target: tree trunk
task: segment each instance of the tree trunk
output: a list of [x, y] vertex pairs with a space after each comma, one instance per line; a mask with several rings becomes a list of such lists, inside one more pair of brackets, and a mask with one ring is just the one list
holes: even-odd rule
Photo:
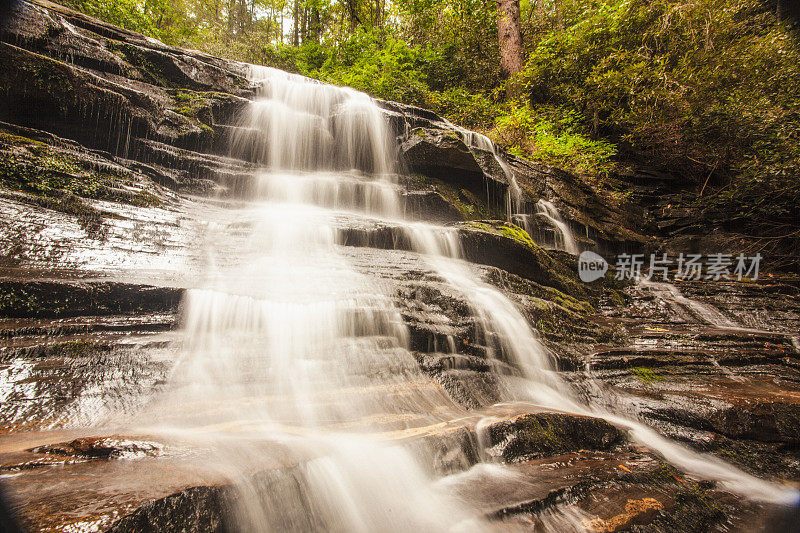
[[228, 34], [233, 36], [236, 17], [235, 9], [236, 7], [236, 0], [228, 0], [227, 16], [227, 20]]
[[308, 41], [308, 8], [305, 4], [302, 9], [301, 25], [300, 30], [301, 42], [304, 44]]
[[322, 27], [320, 11], [315, 7], [311, 7], [309, 14], [308, 31], [310, 40], [316, 43], [320, 43], [320, 38], [322, 31]]
[[299, 46], [299, 19], [300, 15], [299, 0], [295, 0], [294, 4], [293, 13], [293, 29], [292, 42], [293, 46]]
[[498, 13], [498, 36], [500, 52], [500, 64], [504, 76], [509, 77], [520, 71], [524, 64], [524, 55], [520, 25], [520, 9], [519, 0], [496, 0]]
[[357, 10], [357, 0], [345, 0], [345, 4], [347, 9], [349, 21], [350, 21], [350, 31], [353, 32], [358, 25], [363, 25], [358, 15]]

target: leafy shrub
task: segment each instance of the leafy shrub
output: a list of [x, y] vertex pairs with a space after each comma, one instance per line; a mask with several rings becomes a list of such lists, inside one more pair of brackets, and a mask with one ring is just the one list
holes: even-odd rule
[[493, 132], [495, 138], [504, 145], [513, 153], [581, 173], [597, 175], [606, 175], [614, 169], [613, 158], [616, 154], [616, 147], [610, 142], [592, 139], [586, 134], [580, 115], [576, 111], [544, 106], [536, 109], [528, 105], [514, 105], [509, 112], [498, 117], [496, 127]]

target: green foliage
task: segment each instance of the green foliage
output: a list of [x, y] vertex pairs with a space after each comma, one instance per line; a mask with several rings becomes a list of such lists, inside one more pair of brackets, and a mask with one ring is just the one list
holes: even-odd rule
[[764, 4], [751, 0], [657, 1], [631, 0], [603, 1], [573, 0], [561, 3], [563, 28], [542, 32], [531, 44], [531, 54], [522, 78], [534, 106], [555, 105], [571, 109], [588, 119], [583, 122], [593, 136], [606, 136], [676, 167], [701, 187], [710, 174], [729, 184], [715, 202], [742, 219], [763, 220], [774, 199], [764, 197], [765, 190], [778, 192], [777, 215], [786, 223], [792, 203], [797, 206], [798, 133], [800, 129], [800, 59], [797, 43]]
[[487, 130], [493, 127], [499, 117], [503, 115], [503, 107], [491, 98], [481, 93], [472, 93], [461, 87], [457, 87], [441, 91], [429, 91], [425, 102], [426, 106], [457, 124], [478, 130]]
[[591, 139], [583, 127], [580, 114], [575, 110], [555, 108], [544, 106], [534, 109], [529, 104], [522, 105], [516, 104], [511, 107], [510, 111], [497, 119], [494, 137], [512, 153], [578, 172], [595, 175], [606, 175], [614, 169], [613, 158], [616, 154], [616, 147], [610, 142]]
[[360, 29], [337, 47], [327, 58], [319, 69], [310, 71], [305, 74], [336, 84], [349, 86], [381, 98], [418, 104], [424, 104], [427, 87], [424, 74], [419, 70], [420, 65], [427, 63], [426, 50], [420, 47], [413, 47], [385, 32], [375, 31], [367, 31]]
[[118, 26], [145, 34], [166, 42], [179, 42], [196, 37], [200, 33], [195, 17], [189, 16], [189, 10], [194, 6], [187, 2], [180, 0], [64, 0], [61, 2], [69, 7]]

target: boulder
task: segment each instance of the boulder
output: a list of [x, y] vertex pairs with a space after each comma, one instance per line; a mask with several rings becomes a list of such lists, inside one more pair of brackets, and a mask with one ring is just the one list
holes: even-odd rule
[[604, 420], [597, 418], [559, 413], [533, 413], [490, 424], [486, 430], [492, 447], [491, 453], [499, 456], [507, 462], [513, 462], [583, 450], [606, 450], [623, 441], [623, 434], [614, 426]]
[[454, 129], [434, 128], [415, 128], [408, 133], [400, 147], [400, 161], [407, 171], [421, 174], [438, 179], [468, 190], [479, 196], [487, 196], [491, 199], [489, 203], [505, 204], [505, 197], [508, 185], [504, 175], [492, 155], [477, 151], [478, 157], [465, 142], [461, 134]]

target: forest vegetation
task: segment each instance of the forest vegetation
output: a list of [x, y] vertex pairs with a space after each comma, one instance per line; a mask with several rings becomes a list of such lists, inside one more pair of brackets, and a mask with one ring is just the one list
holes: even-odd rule
[[430, 108], [458, 124], [485, 133], [511, 153], [573, 171], [612, 201], [623, 204], [629, 191], [618, 177], [642, 167], [679, 176], [687, 206], [702, 207], [704, 222], [747, 236], [756, 235], [759, 249], [787, 255], [798, 255], [800, 184], [800, 36], [785, 0], [415, 0], [62, 0], [69, 7], [172, 44], [244, 61], [272, 66], [336, 84], [351, 86], [377, 97]]

